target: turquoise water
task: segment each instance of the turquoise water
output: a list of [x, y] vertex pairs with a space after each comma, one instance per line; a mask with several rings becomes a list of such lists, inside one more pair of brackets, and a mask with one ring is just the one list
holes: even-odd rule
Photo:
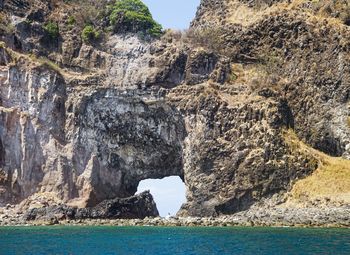
[[304, 254], [350, 254], [350, 229], [305, 229], [283, 228], [207, 228], [201, 227], [195, 228], [147, 227], [59, 227], [30, 227], [12, 228], [8, 227], [0, 228], [0, 254], [85, 254], [102, 254], [165, 255], [218, 254], [222, 255], [243, 254]]

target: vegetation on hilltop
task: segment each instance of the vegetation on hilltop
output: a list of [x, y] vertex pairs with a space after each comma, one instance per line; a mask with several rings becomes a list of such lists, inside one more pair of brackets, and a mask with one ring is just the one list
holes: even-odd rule
[[149, 35], [155, 37], [159, 37], [162, 33], [162, 26], [154, 20], [147, 6], [140, 0], [117, 0], [109, 2], [110, 1], [95, 1], [89, 0], [85, 1], [81, 0], [70, 0], [65, 2], [70, 4], [74, 7], [66, 21], [66, 23], [70, 29], [77, 28], [81, 31], [81, 38], [86, 43], [92, 43], [101, 37], [103, 32], [107, 32], [112, 31], [116, 33], [122, 33], [127, 32], [138, 33], [144, 36]]
[[111, 13], [109, 17], [110, 21], [114, 28], [114, 31], [144, 32], [147, 34], [154, 36], [160, 36], [162, 33], [162, 29], [161, 25], [154, 20], [148, 8], [142, 1], [138, 0], [117, 0], [111, 8], [112, 9]]

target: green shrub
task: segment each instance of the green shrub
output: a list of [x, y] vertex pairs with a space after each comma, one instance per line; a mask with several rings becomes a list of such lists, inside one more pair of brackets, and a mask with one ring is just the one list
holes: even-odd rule
[[120, 31], [122, 30], [132, 32], [144, 32], [153, 36], [160, 36], [162, 33], [162, 29], [161, 25], [154, 20], [148, 8], [142, 1], [138, 0], [117, 0], [115, 4], [112, 7], [112, 11], [109, 17], [112, 25], [114, 26], [115, 30]]
[[97, 31], [95, 29], [92, 25], [87, 25], [83, 30], [81, 35], [82, 39], [85, 43], [91, 43], [99, 39], [100, 35], [101, 34]]
[[67, 21], [68, 25], [72, 26], [76, 23], [76, 19], [72, 16], [69, 16]]
[[233, 72], [232, 71], [228, 79], [229, 82], [233, 82], [237, 80], [238, 79], [238, 75]]
[[58, 38], [59, 34], [59, 28], [57, 23], [50, 21], [43, 27], [46, 32], [47, 32], [50, 37], [54, 39]]

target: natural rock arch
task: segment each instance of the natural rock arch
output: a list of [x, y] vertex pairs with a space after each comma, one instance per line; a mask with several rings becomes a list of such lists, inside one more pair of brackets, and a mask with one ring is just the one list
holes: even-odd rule
[[[186, 135], [183, 119], [176, 109], [159, 100], [152, 100], [147, 94], [142, 100], [132, 92], [128, 94], [123, 94], [116, 90], [105, 90], [94, 94], [82, 102], [78, 122], [79, 129], [76, 136], [73, 163], [78, 175], [78, 181], [81, 198], [87, 199], [87, 205], [92, 206], [106, 199], [117, 197], [126, 197], [134, 195], [141, 180], [152, 178], [161, 178], [173, 175], [184, 177], [182, 158], [182, 142]], [[148, 96], [149, 101], [145, 100]]]

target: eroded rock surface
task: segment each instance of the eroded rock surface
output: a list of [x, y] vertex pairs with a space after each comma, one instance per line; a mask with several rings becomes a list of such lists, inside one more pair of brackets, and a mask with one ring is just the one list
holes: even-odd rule
[[81, 196], [85, 195], [86, 189], [91, 189], [88, 204], [92, 205], [107, 198], [113, 198], [117, 196], [130, 196], [135, 194], [139, 181], [150, 178], [161, 178], [174, 175], [183, 176], [182, 159], [182, 142], [186, 135], [183, 118], [177, 110], [160, 99], [145, 95], [143, 100], [136, 95], [134, 91], [120, 92], [116, 90], [107, 89], [99, 91], [84, 99], [77, 114], [78, 130], [73, 142], [73, 163], [79, 177], [77, 181], [80, 186], [78, 190], [83, 191]]

